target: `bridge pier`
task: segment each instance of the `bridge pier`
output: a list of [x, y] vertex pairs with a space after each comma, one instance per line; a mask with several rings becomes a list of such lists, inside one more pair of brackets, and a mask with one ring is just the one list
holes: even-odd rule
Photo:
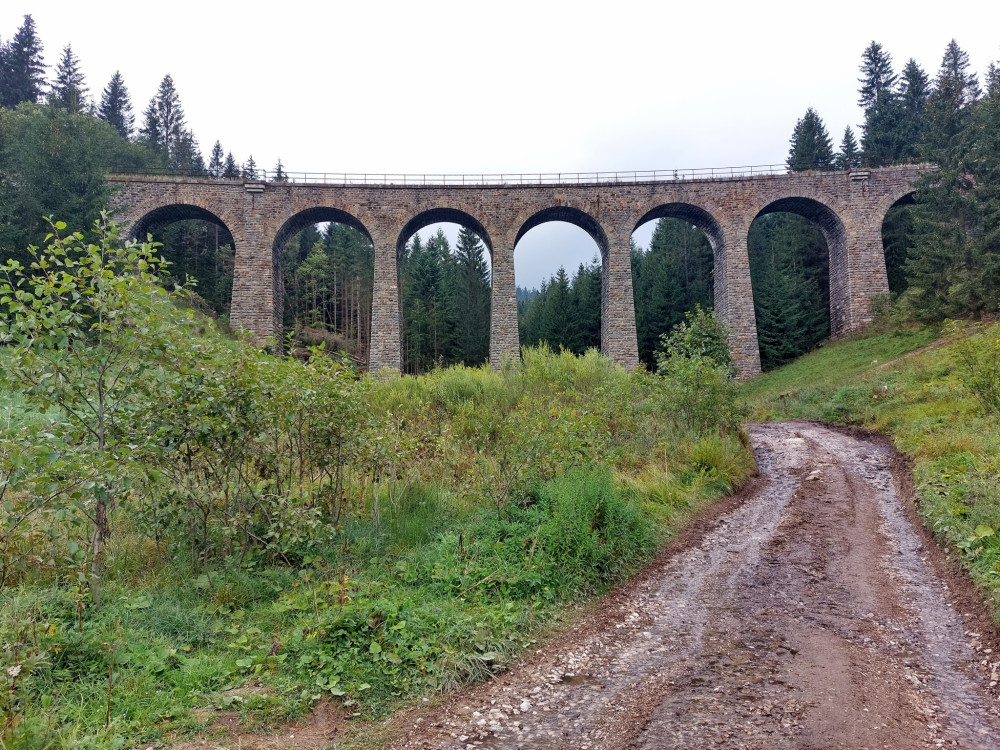
[[382, 237], [373, 237], [374, 249], [374, 271], [369, 358], [369, 372], [376, 373], [386, 369], [400, 372], [402, 367], [400, 276], [399, 254], [395, 241]]
[[495, 241], [491, 255], [491, 290], [489, 363], [493, 369], [499, 369], [506, 361], [518, 359], [520, 354], [516, 290], [513, 254], [513, 245], [501, 244]]
[[603, 254], [601, 309], [601, 353], [630, 372], [636, 369], [639, 363], [631, 262], [631, 232], [608, 233], [608, 248]]
[[747, 241], [749, 226], [725, 230], [721, 243], [713, 243], [714, 259], [714, 306], [717, 316], [729, 329], [730, 350], [737, 372], [737, 377], [742, 380], [749, 379], [761, 373], [760, 357], [749, 263]]
[[273, 341], [280, 348], [283, 334], [283, 287], [280, 265], [272, 241], [268, 242], [262, 233], [253, 231], [232, 231], [235, 247], [234, 273], [230, 313], [230, 324], [233, 329], [248, 332], [256, 345], [263, 346]]
[[844, 257], [840, 265], [842, 269], [835, 283], [833, 276], [834, 262], [831, 256], [831, 304], [835, 286], [840, 296], [840, 310], [837, 317], [838, 325], [834, 326], [833, 310], [831, 309], [831, 328], [833, 337], [841, 337], [862, 329], [874, 319], [872, 304], [874, 298], [889, 293], [882, 232], [883, 215], [873, 214], [869, 206], [862, 205], [857, 207], [846, 231]]

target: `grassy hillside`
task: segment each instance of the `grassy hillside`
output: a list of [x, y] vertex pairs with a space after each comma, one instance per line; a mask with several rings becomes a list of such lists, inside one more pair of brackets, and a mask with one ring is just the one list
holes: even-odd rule
[[953, 323], [943, 327], [883, 332], [829, 345], [781, 369], [758, 378], [742, 387], [755, 419], [805, 418], [866, 427], [891, 435], [898, 449], [912, 458], [919, 512], [941, 541], [953, 549], [993, 604], [994, 617], [1000, 621], [1000, 412], [1000, 324], [984, 325]]

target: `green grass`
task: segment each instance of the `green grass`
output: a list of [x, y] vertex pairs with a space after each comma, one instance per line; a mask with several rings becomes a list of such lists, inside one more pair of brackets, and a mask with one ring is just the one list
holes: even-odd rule
[[[1000, 414], [985, 407], [972, 385], [996, 377], [996, 370], [984, 369], [989, 362], [996, 362], [1000, 345], [1000, 324], [985, 328], [949, 329], [941, 344], [906, 358], [902, 355], [940, 338], [942, 331], [932, 328], [870, 335], [841, 343], [834, 343], [786, 367], [747, 383], [743, 388], [757, 419], [803, 418], [863, 426], [891, 435], [898, 449], [912, 458], [918, 510], [929, 528], [961, 560], [992, 606], [993, 616], [1000, 623]], [[880, 369], [873, 361], [893, 363]]]
[[937, 328], [914, 328], [864, 335], [837, 342], [831, 342], [785, 366], [758, 377], [744, 385], [743, 393], [752, 405], [766, 408], [766, 400], [782, 396], [798, 398], [803, 390], [819, 391], [844, 385], [860, 377], [880, 372], [879, 367], [931, 343], [941, 335]]

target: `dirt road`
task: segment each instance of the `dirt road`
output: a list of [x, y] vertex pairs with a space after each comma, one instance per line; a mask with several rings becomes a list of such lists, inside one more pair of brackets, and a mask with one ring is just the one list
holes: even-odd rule
[[696, 531], [630, 585], [612, 595], [578, 626], [495, 681], [430, 710], [412, 712], [396, 719], [394, 748], [851, 748], [1000, 748], [1000, 706], [987, 683], [997, 680], [993, 632], [984, 632], [982, 613], [954, 603], [957, 595], [935, 574], [934, 554], [912, 522], [890, 471], [892, 453], [877, 442], [804, 422], [750, 428], [761, 473], [738, 507]]

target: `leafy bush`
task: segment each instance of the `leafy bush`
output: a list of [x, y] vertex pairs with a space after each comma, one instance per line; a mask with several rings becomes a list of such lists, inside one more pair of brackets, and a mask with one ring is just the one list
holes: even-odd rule
[[695, 310], [686, 312], [684, 321], [675, 325], [669, 333], [661, 336], [661, 349], [657, 354], [658, 371], [662, 373], [672, 369], [671, 360], [703, 360], [711, 367], [720, 368], [730, 379], [736, 375], [735, 365], [732, 359], [729, 344], [729, 331], [713, 311], [704, 309], [697, 304]]
[[66, 224], [55, 222], [44, 249], [29, 247], [30, 267], [11, 259], [2, 269], [4, 281], [0, 283], [0, 304], [5, 311], [0, 328], [0, 338], [10, 346], [10, 361], [2, 377], [42, 411], [57, 406], [60, 418], [51, 425], [53, 441], [64, 453], [66, 460], [37, 478], [48, 485], [39, 494], [52, 500], [59, 498], [91, 525], [89, 583], [95, 604], [100, 598], [100, 579], [111, 520], [119, 501], [134, 487], [141, 470], [132, 459], [137, 449], [153, 437], [129, 422], [137, 403], [158, 397], [160, 358], [180, 334], [172, 324], [179, 316], [170, 305], [170, 295], [156, 283], [161, 264], [152, 245], [118, 241], [118, 230], [103, 219], [94, 225], [95, 243], [86, 243], [81, 232], [60, 236]]
[[658, 355], [658, 373], [661, 377], [661, 387], [657, 390], [664, 409], [680, 428], [697, 433], [704, 433], [715, 430], [736, 432], [749, 412], [739, 398], [737, 388], [734, 382], [735, 368], [729, 352], [727, 331], [712, 311], [706, 312], [699, 307], [693, 312], [687, 313], [685, 321], [676, 325], [670, 334], [662, 337], [662, 350]]

